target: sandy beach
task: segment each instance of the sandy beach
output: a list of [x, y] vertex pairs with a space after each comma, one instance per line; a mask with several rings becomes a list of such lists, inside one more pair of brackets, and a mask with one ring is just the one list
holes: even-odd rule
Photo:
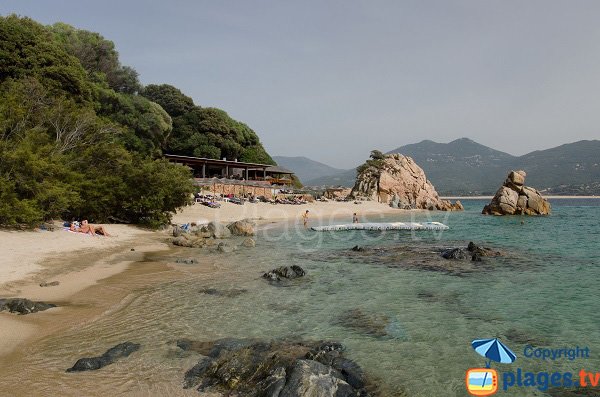
[[[32, 315], [20, 316], [4, 312], [0, 313], [2, 324], [0, 328], [0, 356], [9, 354], [26, 341], [59, 330], [62, 324], [56, 319], [69, 318], [67, 306], [80, 304], [81, 292], [96, 285], [101, 281], [126, 271], [132, 263], [142, 261], [145, 253], [168, 249], [167, 239], [169, 231], [151, 231], [127, 225], [105, 225], [113, 237], [91, 236], [69, 232], [58, 228], [55, 232], [37, 230], [33, 231], [0, 231], [0, 297], [7, 298], [19, 297], [39, 301], [59, 303], [59, 307]], [[198, 204], [185, 207], [173, 217], [173, 224], [214, 221], [227, 222], [243, 219], [253, 219], [259, 224], [300, 220], [303, 212], [309, 210], [310, 220], [347, 219], [349, 223], [355, 211], [359, 216], [394, 213], [400, 211], [383, 204], [372, 202], [357, 204], [350, 202], [316, 202], [303, 205], [275, 205], [262, 203], [239, 205], [223, 202], [221, 208], [214, 209]], [[41, 287], [39, 283], [59, 281], [57, 286]]]
[[299, 205], [256, 203], [247, 203], [243, 205], [221, 202], [221, 208], [213, 209], [200, 204], [192, 205], [184, 208], [173, 217], [173, 223], [180, 224], [191, 222], [203, 223], [209, 221], [229, 222], [242, 219], [251, 219], [255, 221], [273, 221], [300, 220], [304, 211], [309, 210], [310, 219], [325, 221], [329, 219], [340, 219], [347, 218], [350, 223], [354, 212], [360, 217], [368, 215], [398, 213], [402, 210], [392, 208], [388, 205], [371, 201], [364, 201], [359, 204], [352, 202], [342, 202], [330, 201], [328, 202], [316, 202]]

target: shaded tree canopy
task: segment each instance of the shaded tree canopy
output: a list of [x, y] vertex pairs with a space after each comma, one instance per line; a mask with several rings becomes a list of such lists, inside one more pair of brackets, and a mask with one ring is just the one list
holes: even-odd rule
[[192, 99], [173, 86], [165, 84], [161, 85], [147, 85], [140, 94], [159, 104], [169, 113], [173, 121], [173, 130], [170, 137], [165, 146], [165, 151], [174, 154], [193, 156], [199, 157], [236, 159], [243, 161], [270, 164], [275, 164], [262, 145], [256, 133], [247, 125], [231, 118], [225, 111], [215, 108], [196, 106]]

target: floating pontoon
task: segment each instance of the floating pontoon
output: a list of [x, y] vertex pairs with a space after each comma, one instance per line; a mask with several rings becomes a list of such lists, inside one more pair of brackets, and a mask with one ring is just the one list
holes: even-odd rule
[[449, 227], [439, 222], [391, 222], [389, 223], [356, 223], [311, 227], [312, 230], [317, 231], [335, 231], [358, 230], [375, 230], [379, 231], [394, 230], [447, 230]]

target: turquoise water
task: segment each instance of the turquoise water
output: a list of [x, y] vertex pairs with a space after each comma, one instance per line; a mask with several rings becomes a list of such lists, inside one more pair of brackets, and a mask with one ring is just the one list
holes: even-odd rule
[[[582, 368], [597, 370], [600, 366], [600, 293], [598, 287], [600, 276], [600, 200], [553, 200], [553, 215], [546, 217], [492, 217], [479, 215], [485, 201], [465, 200], [465, 212], [445, 213], [413, 213], [386, 218], [381, 220], [434, 220], [444, 222], [451, 229], [442, 233], [430, 232], [348, 233], [344, 236], [329, 232], [303, 242], [287, 242], [289, 251], [302, 256], [301, 252], [314, 248], [318, 252], [310, 262], [294, 260], [294, 255], [289, 253], [288, 260], [302, 265], [314, 276], [309, 292], [303, 290], [289, 294], [284, 290], [276, 299], [302, 306], [304, 322], [315, 321], [307, 332], [322, 337], [341, 337], [347, 343], [354, 358], [382, 378], [394, 395], [404, 391], [413, 396], [465, 396], [464, 373], [470, 367], [483, 366], [485, 361], [470, 348], [470, 341], [479, 338], [500, 337], [519, 357], [513, 365], [492, 365], [501, 372], [521, 368], [525, 371], [569, 371], [576, 373]], [[355, 244], [367, 246], [397, 246], [402, 245], [464, 247], [469, 241], [503, 250], [511, 258], [497, 261], [486, 259], [497, 267], [459, 277], [442, 273], [394, 268], [367, 263], [348, 262], [343, 258], [323, 263], [317, 259], [329, 250], [347, 250]], [[388, 316], [400, 331], [395, 339], [380, 340], [346, 329], [324, 324], [345, 307]], [[556, 348], [586, 346], [592, 351], [590, 360], [564, 360], [550, 362], [524, 358], [522, 353], [526, 344]], [[504, 393], [511, 396], [544, 395], [534, 388], [514, 388]], [[282, 249], [273, 245], [274, 252]]]
[[[465, 211], [452, 213], [403, 212], [387, 217], [372, 216], [366, 220], [438, 220], [451, 227], [445, 232], [311, 232], [294, 223], [265, 229], [257, 237], [257, 248], [237, 251], [230, 255], [208, 254], [203, 250], [181, 248], [153, 259], [169, 263], [186, 276], [162, 282], [143, 283], [117, 308], [60, 336], [52, 337], [28, 352], [29, 378], [35, 383], [31, 390], [92, 395], [118, 394], [197, 395], [195, 391], [184, 392], [181, 388], [182, 373], [193, 365], [195, 358], [180, 358], [173, 340], [183, 337], [206, 341], [226, 337], [332, 339], [345, 343], [349, 355], [379, 382], [384, 396], [467, 396], [464, 377], [468, 368], [485, 366], [485, 359], [474, 352], [469, 343], [474, 339], [498, 337], [518, 355], [515, 364], [491, 364], [501, 374], [507, 371], [570, 371], [577, 374], [582, 369], [600, 371], [600, 253], [600, 200], [553, 200], [553, 215], [546, 217], [493, 217], [479, 215], [485, 201], [465, 200]], [[126, 340], [142, 343], [141, 352], [96, 373], [79, 378], [63, 373], [76, 359]], [[438, 261], [440, 248], [466, 246], [469, 241], [503, 251], [504, 258], [485, 258], [483, 263], [466, 263], [470, 271], [449, 272], [424, 270], [429, 262]], [[522, 353], [526, 344], [553, 348], [590, 347], [590, 359], [546, 361], [525, 358]], [[281, 265], [297, 264], [308, 270], [305, 279], [286, 287], [273, 287], [260, 278], [261, 273]], [[497, 395], [516, 396], [546, 396], [538, 388], [512, 388]], [[398, 256], [384, 257], [377, 250], [355, 255], [350, 249], [354, 246], [400, 250]], [[216, 296], [200, 293], [205, 288], [245, 290], [235, 296]], [[195, 257], [201, 262], [196, 265], [175, 265], [175, 259]]]

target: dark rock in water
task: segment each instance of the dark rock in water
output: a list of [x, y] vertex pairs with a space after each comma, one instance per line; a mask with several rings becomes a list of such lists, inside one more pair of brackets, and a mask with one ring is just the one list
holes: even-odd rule
[[247, 290], [245, 289], [220, 290], [213, 288], [204, 288], [199, 291], [200, 293], [208, 295], [217, 296], [231, 297], [235, 297], [247, 292]]
[[57, 306], [56, 305], [42, 302], [37, 302], [22, 298], [11, 298], [9, 299], [0, 299], [0, 311], [8, 311], [12, 313], [17, 313], [23, 315], [37, 312], [46, 310]]
[[366, 386], [367, 380], [366, 375], [360, 366], [354, 362], [348, 359], [340, 357], [333, 360], [333, 367], [339, 371], [350, 385], [351, 386], [356, 389], [362, 389]]
[[300, 267], [301, 266], [293, 265], [289, 267], [287, 266], [282, 266], [278, 268], [272, 270], [266, 273], [264, 273], [262, 277], [271, 281], [280, 281], [283, 279], [293, 279], [297, 278], [302, 277], [306, 274], [305, 270]]
[[510, 341], [516, 343], [524, 345], [530, 344], [534, 346], [547, 346], [552, 344], [552, 342], [546, 338], [537, 334], [536, 330], [520, 330], [515, 328], [511, 328], [504, 332], [504, 336]]
[[190, 258], [185, 259], [181, 258], [177, 258], [175, 261], [175, 263], [182, 264], [186, 264], [190, 265], [193, 264], [197, 264], [198, 262], [196, 259]]
[[126, 357], [140, 348], [140, 345], [132, 342], [124, 342], [109, 349], [101, 356], [89, 358], [82, 358], [77, 361], [74, 366], [66, 370], [66, 372], [76, 372], [92, 370], [96, 370], [113, 363], [119, 358]]
[[220, 242], [217, 246], [217, 251], [223, 253], [229, 253], [233, 252], [235, 248], [227, 243], [223, 242]]
[[480, 254], [478, 253], [474, 253], [471, 258], [472, 261], [477, 262], [481, 262], [482, 260], [482, 258]]
[[600, 387], [579, 387], [575, 388], [552, 388], [547, 391], [547, 394], [552, 397], [596, 397], [600, 396]]
[[461, 248], [453, 248], [455, 249], [450, 249], [444, 250], [441, 254], [442, 257], [446, 259], [461, 260], [468, 259], [472, 256], [463, 249]]
[[187, 371], [184, 376], [184, 390], [195, 386], [199, 384], [199, 380], [201, 380], [209, 370], [215, 371], [213, 367], [217, 362], [213, 359], [209, 357], [200, 360], [196, 365]]
[[493, 249], [486, 247], [478, 246], [473, 243], [474, 242], [469, 242], [467, 249], [470, 252], [474, 255], [476, 254], [480, 256], [481, 257], [490, 257], [501, 256], [502, 254], [498, 251], [494, 251]]
[[60, 284], [58, 281], [53, 281], [51, 282], [43, 282], [39, 284], [41, 288], [42, 287], [46, 287], [57, 286]]
[[390, 323], [390, 318], [385, 315], [369, 313], [365, 313], [362, 309], [356, 308], [357, 309], [352, 309], [345, 312], [337, 319], [336, 323], [342, 326], [370, 336], [379, 337], [383, 337], [390, 336], [387, 331], [387, 328]]
[[352, 251], [359, 252], [364, 252], [366, 248], [356, 245], [352, 248]]
[[[343, 356], [344, 346], [335, 342], [324, 342], [280, 341], [269, 342], [227, 339], [213, 342], [201, 342], [203, 352], [210, 348], [212, 355], [203, 358], [184, 375], [184, 388], [197, 387], [201, 391], [222, 393], [226, 395], [247, 396], [276, 396], [281, 397], [322, 396], [367, 396], [373, 387], [362, 369], [357, 364]], [[200, 342], [187, 341], [178, 341], [178, 346], [188, 348]]]

